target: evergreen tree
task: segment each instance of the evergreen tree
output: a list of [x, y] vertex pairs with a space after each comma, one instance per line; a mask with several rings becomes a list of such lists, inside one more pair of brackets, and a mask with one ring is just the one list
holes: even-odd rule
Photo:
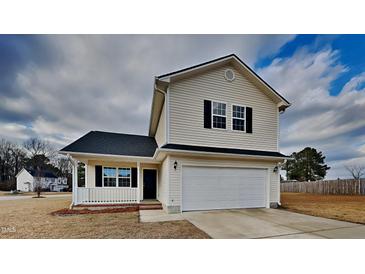
[[319, 150], [318, 152], [315, 148], [307, 147], [299, 152], [295, 152], [290, 156], [294, 159], [286, 161], [285, 169], [287, 172], [287, 180], [309, 181], [313, 181], [323, 179], [330, 168], [324, 163], [325, 157]]

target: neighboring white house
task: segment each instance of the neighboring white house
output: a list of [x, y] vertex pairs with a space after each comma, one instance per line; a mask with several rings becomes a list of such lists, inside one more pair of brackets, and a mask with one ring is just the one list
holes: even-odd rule
[[[156, 77], [154, 83], [148, 136], [92, 131], [61, 150], [60, 153], [67, 155], [73, 160], [73, 204], [139, 203], [144, 200], [155, 199], [159, 200], [166, 211], [170, 213], [194, 210], [245, 208], [276, 207], [280, 200], [279, 164], [288, 157], [279, 152], [279, 115], [291, 104], [278, 93], [235, 55], [231, 54], [205, 63]], [[83, 162], [85, 166], [85, 187], [77, 187], [77, 162]], [[123, 129], [123, 119], [119, 128]]]
[[[43, 189], [46, 189], [50, 191], [58, 192], [64, 190], [67, 186], [67, 178], [63, 177], [58, 177], [52, 172], [48, 171], [44, 171], [39, 179], [40, 179], [40, 183]], [[38, 180], [36, 176], [36, 171], [32, 169], [27, 169], [23, 168], [16, 176], [17, 184], [17, 190], [24, 192], [33, 192], [36, 185], [34, 180]]]

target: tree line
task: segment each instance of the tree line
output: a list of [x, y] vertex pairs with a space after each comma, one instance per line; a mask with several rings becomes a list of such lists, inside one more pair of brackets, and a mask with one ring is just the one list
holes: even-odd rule
[[72, 169], [72, 165], [70, 161], [67, 157], [59, 156], [55, 148], [47, 141], [36, 138], [31, 138], [20, 144], [3, 139], [0, 140], [0, 190], [16, 190], [16, 176], [23, 168], [32, 169], [37, 172], [39, 177], [41, 177], [43, 172], [50, 171], [59, 177], [66, 177], [68, 182], [69, 187], [71, 187]]

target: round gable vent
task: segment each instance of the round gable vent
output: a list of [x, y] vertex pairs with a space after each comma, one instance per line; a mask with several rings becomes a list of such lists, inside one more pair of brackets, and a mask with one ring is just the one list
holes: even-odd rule
[[227, 81], [233, 81], [235, 79], [235, 75], [233, 70], [232, 69], [228, 69], [226, 70], [225, 71], [224, 76]]

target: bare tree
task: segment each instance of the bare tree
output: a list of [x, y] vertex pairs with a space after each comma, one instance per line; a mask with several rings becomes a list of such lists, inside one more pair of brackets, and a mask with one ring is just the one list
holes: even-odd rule
[[41, 192], [43, 187], [42, 185], [41, 176], [42, 178], [41, 173], [41, 171], [39, 167], [37, 171], [36, 169], [36, 174], [35, 172], [33, 191], [36, 192], [37, 196], [37, 198], [40, 198], [41, 196]]
[[0, 142], [0, 184], [1, 182], [0, 188], [3, 190], [13, 190], [16, 188], [15, 177], [20, 170], [25, 166], [26, 154], [24, 150], [16, 144], [2, 139]]
[[25, 141], [23, 145], [27, 150], [30, 154], [31, 158], [32, 158], [37, 155], [43, 155], [47, 157], [47, 158], [51, 158], [55, 156], [55, 150], [52, 145], [48, 142], [37, 138], [31, 138], [26, 141]]
[[349, 172], [354, 179], [358, 180], [362, 178], [365, 174], [365, 166], [359, 165], [348, 165], [344, 167], [347, 169], [345, 170], [349, 171]]
[[359, 165], [348, 165], [344, 167], [349, 171], [349, 172], [354, 179], [357, 180], [358, 180], [358, 184], [359, 194], [361, 194], [361, 179], [365, 174], [365, 166]]
[[31, 138], [25, 141], [23, 145], [30, 155], [30, 159], [29, 162], [32, 167], [36, 173], [34, 180], [34, 190], [37, 194], [38, 199], [40, 197], [43, 186], [41, 180], [43, 174], [49, 163], [50, 159], [55, 158], [56, 152], [49, 142], [36, 138]]
[[55, 165], [59, 170], [60, 172], [59, 176], [65, 177], [72, 172], [72, 164], [70, 159], [66, 157], [60, 157], [56, 160]]
[[59, 171], [58, 176], [59, 176], [67, 178], [67, 181], [68, 189], [71, 189], [72, 187], [72, 163], [70, 159], [66, 157], [59, 157], [55, 162], [55, 166], [57, 167]]

